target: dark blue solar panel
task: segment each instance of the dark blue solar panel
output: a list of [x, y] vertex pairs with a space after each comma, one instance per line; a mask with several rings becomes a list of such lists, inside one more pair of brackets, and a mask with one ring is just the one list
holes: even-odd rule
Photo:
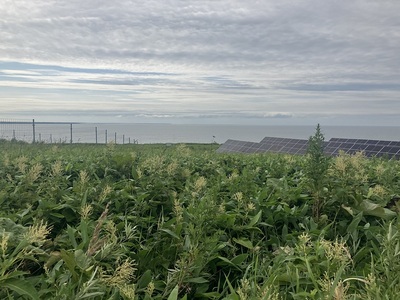
[[[324, 152], [328, 155], [338, 155], [340, 151], [349, 154], [354, 154], [358, 152], [363, 152], [365, 156], [370, 157], [375, 156], [400, 157], [400, 141], [385, 141], [377, 140], [359, 139], [337, 138], [333, 138], [324, 143]], [[308, 147], [308, 140], [300, 139], [294, 139], [274, 137], [265, 137], [260, 143], [232, 140], [227, 140], [216, 152], [239, 153], [252, 153], [273, 152], [293, 154], [306, 154]]]
[[351, 148], [351, 150], [358, 150], [360, 151], [365, 150], [366, 146], [361, 144], [353, 144]]
[[390, 144], [390, 146], [400, 147], [400, 142], [398, 141], [392, 141]]

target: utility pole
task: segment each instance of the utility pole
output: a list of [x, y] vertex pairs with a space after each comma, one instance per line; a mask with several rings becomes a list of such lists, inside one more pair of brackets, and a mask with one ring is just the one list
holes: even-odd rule
[[70, 125], [70, 142], [72, 145], [73, 141], [73, 133], [72, 122]]
[[32, 120], [33, 132], [33, 143], [35, 143], [35, 119]]

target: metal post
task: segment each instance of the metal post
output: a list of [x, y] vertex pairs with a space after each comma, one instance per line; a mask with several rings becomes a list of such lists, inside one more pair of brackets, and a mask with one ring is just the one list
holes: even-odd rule
[[70, 142], [72, 145], [73, 141], [73, 133], [72, 122], [70, 125]]
[[96, 145], [98, 142], [98, 138], [97, 127], [95, 127], [95, 139]]
[[50, 143], [52, 144], [53, 143], [52, 140], [52, 134], [50, 134]]
[[117, 133], [115, 131], [115, 136], [114, 141], [116, 145], [117, 143]]
[[41, 133], [39, 133], [39, 142], [41, 142]]
[[123, 135], [122, 145], [123, 144], [124, 146], [125, 139], [125, 135]]
[[15, 140], [16, 139], [15, 130], [13, 130], [13, 140]]
[[131, 142], [131, 140], [129, 136], [129, 145]]
[[108, 139], [107, 138], [107, 128], [105, 131], [105, 143], [107, 144]]
[[33, 130], [33, 143], [35, 143], [35, 121], [33, 118], [32, 122]]

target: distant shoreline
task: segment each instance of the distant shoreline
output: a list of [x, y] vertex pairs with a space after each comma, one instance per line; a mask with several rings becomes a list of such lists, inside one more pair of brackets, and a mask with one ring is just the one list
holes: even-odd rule
[[47, 125], [54, 124], [82, 124], [82, 122], [40, 122], [34, 121], [36, 122], [30, 121], [0, 121], [0, 124], [34, 124], [32, 123], [39, 124], [43, 124]]

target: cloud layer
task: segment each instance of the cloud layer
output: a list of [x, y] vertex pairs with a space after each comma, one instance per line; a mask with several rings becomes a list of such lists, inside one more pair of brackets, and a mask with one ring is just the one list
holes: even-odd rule
[[326, 117], [335, 118], [362, 116], [372, 117], [378, 125], [389, 117], [400, 113], [400, 55], [400, 21], [398, 17], [400, 2], [387, 0], [381, 1], [359, 0], [343, 2], [330, 0], [271, 1], [204, 1], [162, 0], [136, 1], [122, 0], [117, 3], [94, 0], [45, 1], [8, 0], [0, 2], [0, 111], [11, 116], [26, 115], [49, 115], [92, 116], [99, 112], [104, 115], [126, 117], [127, 122], [139, 117], [166, 118], [234, 118], [270, 120], [294, 118], [298, 120]]

